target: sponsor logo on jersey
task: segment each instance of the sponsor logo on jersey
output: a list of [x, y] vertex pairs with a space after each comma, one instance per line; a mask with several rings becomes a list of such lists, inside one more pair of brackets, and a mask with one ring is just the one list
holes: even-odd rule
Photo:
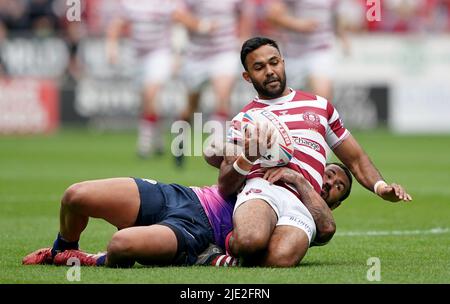
[[260, 189], [254, 188], [252, 188], [245, 192], [245, 195], [249, 195], [250, 193], [254, 193], [259, 194], [257, 193], [262, 193], [262, 190]]
[[299, 137], [293, 137], [294, 142], [298, 145], [305, 146], [310, 148], [314, 150], [319, 152], [321, 150], [319, 144], [307, 139]]
[[309, 127], [310, 130], [318, 131], [320, 127], [320, 120], [319, 115], [313, 112], [306, 112], [303, 114], [303, 118]]
[[290, 216], [289, 221], [295, 222], [297, 225], [297, 226], [301, 227], [305, 229], [309, 235], [312, 235], [313, 233], [313, 231], [309, 224], [304, 221], [303, 219], [292, 216]]
[[275, 116], [273, 113], [266, 111], [262, 111], [261, 114], [270, 120], [278, 129], [284, 141], [285, 145], [290, 145], [291, 143], [290, 137], [289, 136], [288, 131], [281, 123]]

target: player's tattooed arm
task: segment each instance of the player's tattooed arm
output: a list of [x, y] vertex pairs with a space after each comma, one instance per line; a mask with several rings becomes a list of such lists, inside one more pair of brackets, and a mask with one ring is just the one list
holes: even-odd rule
[[280, 180], [293, 185], [297, 190], [301, 196], [302, 202], [310, 212], [316, 224], [316, 235], [312, 245], [325, 245], [333, 236], [336, 230], [336, 225], [330, 208], [318, 193], [314, 189], [308, 181], [299, 173], [291, 169], [284, 167], [272, 168], [266, 171], [264, 178], [271, 183], [275, 183], [276, 181]]

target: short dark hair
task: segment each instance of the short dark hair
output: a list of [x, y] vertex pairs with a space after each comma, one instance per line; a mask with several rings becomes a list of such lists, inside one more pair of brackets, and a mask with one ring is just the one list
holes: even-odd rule
[[246, 71], [247, 71], [247, 67], [245, 62], [246, 60], [247, 55], [260, 47], [265, 45], [269, 45], [275, 48], [280, 52], [277, 42], [269, 38], [265, 37], [253, 37], [244, 42], [242, 46], [240, 55], [241, 61], [242, 64]]
[[349, 169], [344, 165], [340, 163], [334, 162], [330, 163], [327, 163], [327, 167], [329, 165], [335, 165], [339, 167], [343, 170], [347, 177], [349, 181], [349, 187], [342, 197], [339, 201], [342, 202], [346, 199], [347, 199], [350, 194], [352, 186], [352, 179], [353, 181], [352, 175]]

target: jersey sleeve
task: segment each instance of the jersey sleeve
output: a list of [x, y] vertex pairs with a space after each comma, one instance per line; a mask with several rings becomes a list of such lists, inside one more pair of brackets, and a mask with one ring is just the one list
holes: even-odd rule
[[243, 141], [243, 136], [241, 128], [242, 120], [242, 118], [244, 114], [245, 113], [241, 112], [235, 116], [231, 121], [231, 125], [229, 129], [228, 130], [226, 139], [228, 143], [232, 143], [240, 145]]
[[342, 119], [340, 117], [338, 112], [332, 104], [327, 100], [328, 123], [326, 135], [326, 141], [328, 145], [331, 149], [335, 148], [342, 143], [342, 142], [350, 133], [344, 126]]

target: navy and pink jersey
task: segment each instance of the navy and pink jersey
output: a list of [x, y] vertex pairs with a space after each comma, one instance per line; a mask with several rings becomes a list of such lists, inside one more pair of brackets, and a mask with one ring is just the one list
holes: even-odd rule
[[[266, 100], [262, 100], [257, 97], [240, 111], [241, 112], [233, 118], [232, 125], [227, 135], [227, 141], [241, 144], [243, 137], [241, 130], [241, 123], [244, 113], [249, 110], [255, 108], [264, 108], [278, 115], [279, 119], [285, 123], [290, 130], [294, 143], [294, 155], [287, 167], [291, 168], [300, 173], [310, 182], [316, 192], [320, 193], [323, 182], [323, 176], [326, 164], [327, 152], [325, 148], [327, 145], [332, 149], [339, 145], [350, 133], [344, 126], [337, 111], [332, 104], [322, 97], [299, 91], [295, 91], [291, 89], [291, 93], [285, 96], [276, 99]], [[263, 177], [264, 173], [262, 171], [260, 162], [257, 161], [247, 176], [247, 179], [258, 177]], [[297, 190], [288, 184], [281, 182], [279, 185], [287, 189], [295, 194], [299, 197]]]
[[214, 233], [215, 244], [225, 249], [225, 240], [228, 233], [233, 229], [232, 218], [234, 206], [236, 201], [236, 197], [225, 198], [219, 193], [217, 185], [206, 187], [189, 187], [195, 192], [205, 211], [209, 220]]

